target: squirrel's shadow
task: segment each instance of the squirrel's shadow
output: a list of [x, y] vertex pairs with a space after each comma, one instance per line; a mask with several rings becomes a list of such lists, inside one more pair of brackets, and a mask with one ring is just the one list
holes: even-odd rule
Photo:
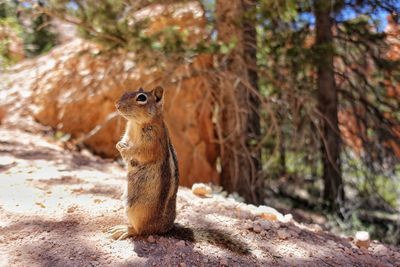
[[174, 226], [169, 232], [165, 234], [166, 237], [170, 237], [195, 243], [196, 242], [208, 242], [219, 247], [226, 249], [239, 254], [246, 255], [250, 254], [250, 249], [247, 244], [242, 241], [238, 239], [233, 237], [229, 232], [219, 229], [211, 228], [196, 228], [192, 229], [178, 224], [174, 224]]
[[[197, 228], [193, 229], [178, 224], [174, 224], [174, 227], [168, 232], [162, 235], [164, 238], [182, 240], [186, 241], [186, 246], [182, 247], [176, 247], [174, 251], [187, 253], [193, 250], [195, 243], [202, 242], [207, 242], [224, 249], [229, 250], [240, 255], [250, 255], [250, 248], [242, 241], [235, 238], [230, 234], [222, 230], [216, 229]], [[147, 242], [147, 237], [143, 236], [141, 237], [134, 237], [132, 241], [134, 244], [134, 250], [139, 257], [149, 257], [150, 262], [153, 260], [150, 258], [163, 258], [169, 253], [163, 249], [161, 245]], [[212, 263], [218, 264], [217, 260], [205, 255], [200, 256], [205, 257]]]

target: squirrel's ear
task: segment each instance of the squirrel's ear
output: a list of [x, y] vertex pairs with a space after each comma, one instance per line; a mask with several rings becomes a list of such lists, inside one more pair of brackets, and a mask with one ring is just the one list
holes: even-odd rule
[[164, 91], [164, 88], [160, 86], [158, 86], [154, 88], [151, 92], [154, 96], [156, 100], [156, 103], [162, 103]]

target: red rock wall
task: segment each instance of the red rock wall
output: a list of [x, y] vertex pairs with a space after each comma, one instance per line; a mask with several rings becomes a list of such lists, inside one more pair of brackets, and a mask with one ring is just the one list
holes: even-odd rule
[[[214, 126], [212, 122], [212, 101], [207, 77], [200, 76], [181, 79], [175, 83], [170, 82], [170, 77], [165, 77], [164, 73], [155, 68], [146, 68], [126, 59], [126, 55], [116, 53], [100, 55], [97, 47], [81, 40], [76, 40], [52, 51], [48, 57], [54, 60], [52, 68], [40, 75], [32, 84], [32, 101], [35, 107], [33, 114], [36, 120], [78, 138], [86, 135], [96, 127], [100, 126], [100, 130], [95, 134], [84, 141], [94, 152], [107, 157], [114, 157], [118, 155], [115, 145], [123, 133], [125, 125], [125, 120], [118, 116], [110, 120], [107, 119], [115, 110], [114, 103], [125, 91], [136, 90], [140, 87], [150, 90], [157, 85], [163, 85], [166, 90], [166, 98], [164, 106], [166, 122], [169, 127], [170, 134], [177, 151], [181, 173], [181, 184], [188, 186], [197, 181], [218, 183], [218, 174], [215, 167], [218, 154], [217, 147], [214, 141]], [[192, 63], [193, 68], [209, 68], [212, 63], [212, 56], [203, 56]], [[185, 66], [177, 69], [171, 76], [180, 77], [189, 70]]]

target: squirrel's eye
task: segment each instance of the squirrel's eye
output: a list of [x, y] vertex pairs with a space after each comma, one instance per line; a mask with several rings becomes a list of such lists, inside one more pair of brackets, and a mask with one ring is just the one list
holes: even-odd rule
[[137, 102], [142, 102], [143, 105], [147, 100], [147, 99], [146, 95], [142, 94], [139, 94], [136, 99]]

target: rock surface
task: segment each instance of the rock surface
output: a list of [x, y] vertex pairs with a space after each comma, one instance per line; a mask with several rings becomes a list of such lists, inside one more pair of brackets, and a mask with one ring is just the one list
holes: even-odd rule
[[0, 123], [1, 125], [6, 116], [7, 112], [5, 107], [0, 105]]

